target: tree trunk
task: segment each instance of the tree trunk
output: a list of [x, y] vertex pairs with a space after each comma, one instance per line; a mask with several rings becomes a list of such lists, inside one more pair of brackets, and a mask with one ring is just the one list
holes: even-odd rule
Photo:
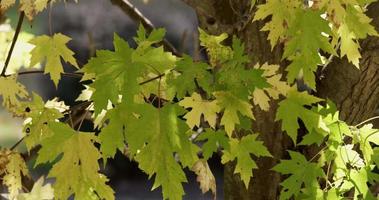
[[[327, 68], [322, 76], [325, 77], [317, 81], [317, 95], [324, 98], [328, 98], [334, 101], [340, 110], [342, 119], [347, 121], [350, 124], [355, 124], [371, 117], [378, 106], [379, 98], [379, 39], [371, 37], [361, 42], [362, 50], [361, 71], [357, 69], [344, 58], [340, 59], [336, 58]], [[211, 34], [218, 34], [225, 32], [230, 35], [234, 34], [240, 37], [245, 44], [247, 52], [251, 59], [253, 64], [258, 62], [260, 63], [281, 64], [285, 66], [281, 61], [282, 53], [282, 47], [275, 47], [272, 52], [267, 39], [267, 33], [259, 31], [265, 23], [261, 21], [251, 23], [250, 0], [182, 0], [194, 8], [198, 16], [199, 26]], [[228, 200], [252, 200], [273, 200], [278, 199], [279, 195], [281, 178], [279, 174], [270, 170], [282, 158], [288, 148], [290, 143], [287, 136], [281, 132], [280, 123], [275, 122], [275, 115], [277, 106], [277, 102], [272, 102], [270, 111], [266, 112], [258, 109], [254, 110], [255, 118], [259, 120], [254, 122], [253, 128], [254, 132], [259, 132], [261, 138], [273, 156], [273, 158], [261, 158], [257, 160], [259, 169], [253, 172], [254, 176], [250, 183], [249, 187], [247, 190], [238, 175], [234, 175], [234, 163], [226, 164], [224, 172], [224, 198]], [[379, 31], [379, 3], [374, 3], [369, 8], [369, 16], [374, 19], [373, 23]], [[257, 0], [257, 5], [261, 2]]]

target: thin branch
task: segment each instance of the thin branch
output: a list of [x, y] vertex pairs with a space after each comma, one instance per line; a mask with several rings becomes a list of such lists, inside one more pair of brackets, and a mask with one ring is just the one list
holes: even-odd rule
[[[149, 32], [156, 28], [152, 22], [142, 14], [142, 12], [137, 8], [128, 0], [111, 0], [112, 3], [118, 6], [130, 17], [131, 17], [134, 21], [142, 23]], [[175, 55], [179, 57], [183, 56], [182, 55], [168, 40], [164, 39], [163, 40], [163, 45], [166, 49], [167, 50], [171, 52]]]
[[[45, 72], [42, 70], [37, 70], [35, 71], [27, 71], [19, 72], [18, 75], [36, 74], [41, 74]], [[77, 72], [72, 73], [68, 72], [63, 72], [65, 73], [60, 73], [64, 76], [67, 76], [81, 78], [83, 75], [83, 73], [75, 73]], [[11, 75], [7, 75], [5, 76], [9, 76]]]
[[13, 51], [19, 35], [25, 15], [25, 13], [23, 12], [21, 12], [19, 17], [17, 26], [15, 32], [10, 49], [7, 56], [4, 67], [3, 68], [1, 74], [1, 76], [5, 77], [5, 74], [11, 58]]
[[144, 81], [140, 83], [139, 84], [139, 85], [143, 85], [153, 81], [159, 79], [165, 75], [165, 73], [163, 73], [159, 75], [150, 79]]
[[25, 136], [23, 137], [16, 142], [10, 149], [12, 151], [24, 140]]

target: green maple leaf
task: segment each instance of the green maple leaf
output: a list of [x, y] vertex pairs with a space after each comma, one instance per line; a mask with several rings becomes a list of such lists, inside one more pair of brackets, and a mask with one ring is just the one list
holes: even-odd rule
[[150, 106], [146, 104], [140, 104], [120, 103], [112, 109], [108, 111], [103, 121], [109, 121], [106, 126], [102, 128], [99, 134], [100, 148], [104, 159], [113, 157], [118, 149], [122, 151], [125, 147], [125, 140], [128, 140], [129, 151], [134, 154], [141, 148], [142, 148], [146, 141], [150, 136], [149, 134], [144, 134], [142, 127], [150, 125], [149, 120], [153, 120], [150, 118], [148, 118], [150, 112], [156, 111]]
[[257, 141], [258, 134], [250, 134], [252, 135], [245, 136], [239, 140], [232, 138], [230, 140], [230, 150], [223, 150], [224, 154], [222, 157], [222, 163], [224, 164], [227, 162], [237, 159], [237, 163], [235, 168], [234, 173], [240, 173], [242, 179], [247, 189], [249, 184], [250, 180], [253, 176], [253, 170], [258, 168], [254, 160], [252, 159], [251, 154], [259, 157], [261, 156], [272, 157], [270, 153], [265, 146], [262, 141]]
[[325, 175], [321, 167], [316, 164], [318, 163], [312, 163], [306, 160], [306, 158], [302, 154], [293, 151], [289, 151], [291, 159], [289, 160], [283, 160], [273, 168], [273, 170], [280, 173], [284, 175], [289, 174], [289, 177], [280, 184], [284, 187], [283, 188], [280, 195], [280, 199], [291, 199], [291, 197], [296, 197], [303, 192], [300, 191], [304, 187], [306, 191], [307, 189], [312, 190], [315, 188], [319, 188], [318, 179], [325, 176]]
[[3, 181], [4, 185], [8, 187], [9, 195], [9, 199], [14, 199], [18, 196], [19, 192], [22, 188], [22, 175], [27, 176], [29, 175], [28, 169], [24, 160], [19, 153], [12, 152], [8, 157], [8, 162], [5, 167], [5, 174], [3, 178]]
[[58, 33], [53, 35], [52, 37], [45, 35], [39, 36], [32, 39], [29, 43], [35, 45], [34, 49], [31, 52], [32, 58], [31, 56], [31, 61], [30, 66], [33, 66], [46, 60], [45, 70], [45, 74], [49, 73], [56, 87], [57, 87], [62, 73], [64, 72], [61, 60], [62, 59], [67, 62], [76, 67], [78, 66], [74, 57], [73, 58], [74, 53], [65, 45], [72, 39], [62, 34]]
[[166, 30], [163, 28], [154, 29], [150, 34], [147, 34], [143, 24], [140, 24], [138, 29], [137, 32], [137, 37], [134, 37], [134, 39], [139, 46], [143, 46], [146, 48], [154, 44], [162, 41], [166, 33]]
[[288, 37], [291, 38], [285, 47], [283, 57], [288, 59], [293, 62], [287, 67], [286, 71], [288, 71], [287, 80], [290, 84], [301, 74], [306, 84], [315, 90], [315, 77], [314, 73], [317, 69], [317, 65], [321, 63], [321, 59], [318, 53], [320, 49], [331, 54], [335, 54], [333, 47], [326, 36], [321, 34], [332, 34], [328, 22], [321, 17], [321, 12], [319, 11], [304, 10], [298, 9], [294, 21], [289, 26], [288, 33]]
[[349, 174], [350, 182], [354, 185], [355, 189], [354, 195], [354, 199], [359, 199], [361, 198], [367, 200], [374, 200], [376, 199], [371, 192], [369, 186], [368, 188], [367, 182], [369, 181], [368, 177], [371, 171], [372, 170], [367, 167], [363, 168], [359, 169], [361, 170], [351, 170]]
[[[141, 169], [148, 174], [150, 178], [155, 174], [155, 179], [153, 189], [162, 186], [163, 196], [164, 199], [181, 199], [184, 194], [182, 183], [187, 181], [184, 173], [179, 163], [175, 160], [174, 153], [178, 153], [181, 161], [184, 166], [192, 166], [198, 159], [197, 155], [198, 147], [190, 141], [187, 134], [188, 126], [181, 120], [177, 117], [184, 111], [176, 105], [168, 104], [161, 108], [157, 109], [146, 118], [150, 120], [150, 128], [143, 130], [142, 134], [150, 135], [149, 136], [146, 141], [146, 145], [137, 153], [135, 158], [138, 162]], [[143, 119], [144, 125], [148, 122]]]
[[94, 82], [89, 86], [94, 89], [91, 99], [94, 101], [94, 110], [96, 115], [100, 113], [104, 109], [106, 109], [109, 101], [114, 104], [118, 102], [120, 93], [125, 101], [133, 101], [134, 95], [138, 93], [140, 89], [137, 78], [142, 75], [143, 69], [140, 65], [133, 64], [131, 58], [133, 49], [129, 47], [128, 43], [121, 38], [116, 33], [114, 36], [114, 43], [115, 51], [101, 50], [96, 52], [96, 57], [91, 59], [84, 67], [82, 70], [87, 73], [94, 74], [96, 78]]
[[[176, 63], [175, 71], [172, 71], [168, 76], [167, 83], [169, 84], [169, 88], [174, 92], [171, 93], [176, 93], [176, 97], [180, 98], [184, 97], [187, 93], [192, 94], [197, 88], [195, 82], [196, 81], [200, 87], [206, 91], [210, 90], [209, 86], [211, 78], [211, 74], [206, 70], [210, 67], [206, 63], [200, 62], [194, 62], [190, 56], [184, 54], [183, 58]], [[176, 75], [177, 71], [181, 74]]]
[[207, 121], [211, 127], [215, 128], [216, 124], [217, 116], [217, 114], [220, 110], [220, 108], [215, 101], [211, 101], [203, 100], [201, 96], [197, 93], [193, 93], [191, 97], [185, 97], [181, 102], [180, 100], [179, 105], [184, 107], [187, 108], [192, 108], [192, 110], [187, 113], [184, 117], [189, 127], [194, 128], [195, 126], [200, 127], [201, 117], [203, 116], [205, 121]]
[[327, 143], [333, 146], [334, 143], [342, 144], [344, 136], [349, 132], [349, 128], [345, 122], [339, 120], [339, 113], [336, 109], [334, 104], [328, 100], [326, 107], [319, 105], [311, 110], [321, 115], [323, 123], [325, 125], [323, 129], [314, 129], [307, 132], [310, 132], [306, 134], [300, 144], [301, 145], [307, 145], [316, 144], [321, 145], [322, 142], [324, 142], [327, 136]]
[[123, 105], [119, 105], [114, 108], [110, 110], [106, 113], [105, 119], [109, 119], [109, 123], [104, 127], [102, 128], [100, 134], [99, 132], [100, 150], [106, 163], [106, 158], [113, 158], [117, 150], [122, 150], [125, 146], [125, 132], [127, 121], [126, 116], [131, 115], [131, 113], [126, 113], [126, 110]]
[[265, 4], [257, 5], [258, 9], [254, 16], [254, 21], [258, 20], [262, 20], [271, 15], [271, 20], [265, 24], [265, 26], [260, 30], [265, 31], [269, 31], [268, 39], [270, 40], [271, 47], [273, 49], [279, 39], [284, 39], [287, 31], [288, 26], [294, 18], [295, 11], [302, 3], [297, 1], [285, 0], [268, 0]]
[[98, 150], [94, 145], [97, 140], [95, 135], [88, 133], [79, 133], [72, 129], [66, 124], [55, 122], [48, 124], [54, 135], [46, 139], [42, 143], [42, 147], [38, 153], [36, 164], [49, 161], [52, 162], [62, 155], [61, 159], [56, 163], [53, 166], [49, 173], [49, 177], [54, 177], [56, 180], [54, 186], [53, 184], [55, 198], [60, 199], [68, 199], [73, 193], [76, 199], [114, 199], [113, 190], [106, 184], [107, 178], [98, 172], [100, 170], [98, 160], [102, 157]]
[[23, 193], [19, 195], [18, 195], [17, 199], [20, 200], [53, 200], [54, 198], [54, 191], [50, 183], [43, 185], [44, 181], [44, 179], [45, 178], [41, 177], [34, 183], [32, 190], [28, 193]]
[[50, 108], [46, 107], [44, 102], [41, 97], [34, 93], [33, 94], [33, 101], [29, 102], [23, 102], [21, 107], [20, 107], [23, 114], [25, 118], [29, 118], [24, 125], [23, 132], [25, 132], [26, 136], [24, 139], [26, 146], [29, 151], [34, 147], [39, 144], [44, 139], [48, 137], [52, 134], [48, 126], [49, 123], [54, 122], [58, 119], [64, 117], [58, 110], [54, 108]]
[[14, 110], [18, 108], [17, 107], [21, 106], [19, 99], [23, 99], [27, 97], [28, 97], [28, 93], [25, 87], [17, 81], [17, 77], [15, 76], [11, 76], [7, 77], [0, 77], [0, 95], [2, 96], [3, 100], [2, 104], [3, 106], [11, 111], [16, 111]]
[[355, 139], [357, 139], [359, 143], [359, 147], [367, 163], [371, 163], [373, 154], [374, 154], [374, 151], [370, 143], [372, 143], [376, 145], [379, 145], [379, 131], [378, 129], [374, 129], [372, 124], [367, 124], [356, 130], [354, 131]]
[[221, 120], [221, 125], [224, 125], [226, 133], [227, 133], [230, 138], [236, 126], [236, 124], [240, 124], [240, 120], [238, 114], [239, 113], [244, 116], [246, 116], [252, 119], [254, 119], [253, 113], [252, 110], [252, 105], [248, 102], [240, 99], [229, 92], [219, 91], [220, 92], [215, 92], [212, 94], [216, 97], [216, 101], [219, 106], [223, 110], [224, 110], [223, 116]]
[[297, 131], [299, 127], [298, 119], [301, 119], [304, 123], [309, 132], [313, 130], [313, 129], [317, 130], [322, 129], [327, 130], [325, 123], [322, 121], [322, 117], [316, 112], [310, 110], [304, 107], [306, 105], [310, 105], [321, 101], [323, 100], [316, 97], [310, 95], [305, 92], [298, 92], [294, 86], [288, 93], [287, 98], [279, 103], [279, 107], [276, 114], [276, 120], [282, 120], [282, 130], [287, 132], [287, 133], [291, 138], [296, 145], [297, 137]]
[[148, 48], [142, 48], [142, 46], [139, 46], [135, 51], [132, 56], [132, 61], [144, 65], [145, 68], [150, 68], [152, 73], [159, 75], [163, 74], [168, 70], [172, 69], [175, 65], [177, 58], [170, 52], [165, 52], [163, 46], [162, 46], [155, 48], [150, 47]]
[[225, 150], [229, 150], [230, 148], [229, 142], [229, 138], [227, 137], [225, 132], [221, 130], [215, 131], [211, 129], [206, 129], [206, 131], [197, 137], [196, 141], [202, 141], [206, 140], [203, 145], [202, 148], [203, 159], [207, 160], [211, 157], [214, 152], [217, 152], [220, 147], [224, 148]]

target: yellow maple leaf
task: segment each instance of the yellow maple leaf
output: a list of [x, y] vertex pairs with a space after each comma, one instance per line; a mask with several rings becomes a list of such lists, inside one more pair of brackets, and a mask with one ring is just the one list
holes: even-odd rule
[[215, 101], [211, 101], [203, 100], [199, 94], [197, 93], [193, 93], [191, 97], [185, 97], [181, 102], [180, 100], [179, 105], [184, 107], [187, 108], [192, 108], [192, 110], [187, 113], [184, 117], [185, 118], [188, 125], [192, 128], [195, 126], [199, 127], [200, 125], [201, 116], [204, 116], [204, 120], [208, 122], [211, 127], [215, 128], [217, 116], [217, 112], [219, 112], [220, 108]]
[[266, 63], [262, 65], [261, 66], [257, 64], [254, 68], [261, 69], [265, 70], [264, 71], [263, 75], [271, 86], [272, 87], [261, 89], [256, 88], [253, 93], [253, 100], [254, 104], [259, 106], [262, 110], [268, 111], [269, 109], [269, 103], [270, 99], [278, 99], [280, 95], [286, 96], [288, 91], [291, 87], [286, 83], [288, 82], [282, 81], [280, 80], [282, 75], [278, 72], [279, 70], [279, 66], [277, 65], [270, 65]]

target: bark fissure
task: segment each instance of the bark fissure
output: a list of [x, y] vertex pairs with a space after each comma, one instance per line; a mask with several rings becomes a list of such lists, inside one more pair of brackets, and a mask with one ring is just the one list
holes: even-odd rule
[[[342, 58], [335, 57], [325, 70], [321, 75], [322, 79], [317, 78], [317, 96], [330, 99], [335, 102], [340, 111], [341, 119], [346, 121], [350, 124], [354, 125], [372, 116], [378, 106], [379, 98], [379, 38], [369, 37], [361, 42], [362, 52], [361, 50], [362, 57], [360, 70], [348, 62], [346, 57]], [[291, 148], [291, 143], [286, 134], [282, 133], [279, 123], [274, 120], [278, 102], [270, 102], [271, 107], [268, 113], [259, 109], [254, 109], [255, 118], [260, 120], [253, 122], [253, 131], [260, 133], [260, 138], [262, 139], [274, 158], [261, 158], [257, 160], [258, 169], [253, 172], [254, 176], [247, 190], [238, 176], [234, 174], [234, 169], [235, 163], [230, 163], [225, 166], [224, 177], [224, 188], [225, 199], [248, 200], [252, 199], [257, 200], [273, 200], [278, 199], [280, 190], [280, 183], [281, 179], [280, 175], [270, 170], [278, 161], [286, 156], [286, 150]], [[283, 67], [289, 64], [281, 60], [282, 56], [282, 46], [278, 45], [272, 49], [267, 39], [267, 33], [260, 31], [264, 22], [251, 22], [245, 25], [243, 29], [236, 28], [236, 24], [240, 23], [241, 19], [233, 13], [219, 13], [221, 8], [223, 10], [230, 6], [227, 1], [211, 0], [182, 0], [193, 7], [198, 16], [199, 26], [211, 34], [219, 34], [223, 32], [230, 34], [236, 34], [245, 44], [247, 52], [252, 61], [252, 65], [259, 63], [281, 64], [283, 74], [286, 74]], [[372, 23], [379, 31], [379, 3], [372, 3], [368, 9], [368, 15], [373, 19]], [[240, 10], [250, 7], [250, 0], [234, 0], [234, 4], [239, 6], [233, 9]], [[214, 20], [215, 24], [207, 24], [207, 18], [211, 16]], [[232, 22], [227, 20], [237, 20]], [[233, 17], [227, 16], [233, 14]]]

